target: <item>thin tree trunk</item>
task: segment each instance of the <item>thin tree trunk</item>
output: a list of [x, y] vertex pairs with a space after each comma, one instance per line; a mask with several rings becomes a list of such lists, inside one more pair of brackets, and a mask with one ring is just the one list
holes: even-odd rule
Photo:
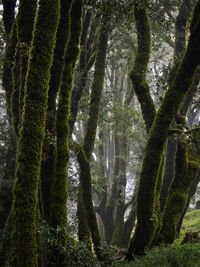
[[[82, 193], [83, 204], [86, 211], [88, 224], [91, 232], [92, 238], [98, 258], [101, 258], [100, 250], [99, 249], [101, 242], [95, 213], [92, 201], [91, 181], [90, 168], [89, 164], [94, 145], [96, 134], [100, 105], [101, 97], [103, 89], [104, 74], [105, 70], [106, 60], [107, 45], [109, 32], [109, 23], [110, 19], [109, 15], [103, 15], [102, 23], [98, 39], [97, 50], [95, 62], [95, 67], [94, 78], [92, 86], [91, 101], [90, 100], [89, 118], [86, 127], [86, 131], [83, 143], [83, 148], [84, 154], [79, 154], [78, 158], [80, 166], [80, 185]], [[87, 167], [89, 169], [83, 169]]]

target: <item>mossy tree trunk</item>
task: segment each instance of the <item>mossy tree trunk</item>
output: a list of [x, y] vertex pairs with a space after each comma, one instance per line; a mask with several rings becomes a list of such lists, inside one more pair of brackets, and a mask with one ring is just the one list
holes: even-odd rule
[[200, 170], [199, 172], [194, 180], [191, 185], [187, 199], [187, 201], [184, 209], [179, 220], [176, 231], [177, 231], [177, 234], [179, 234], [181, 229], [182, 223], [185, 215], [189, 207], [189, 205], [194, 194], [196, 193], [199, 181], [200, 181]]
[[[1, 229], [4, 225], [11, 208], [12, 200], [12, 181], [14, 180], [15, 170], [15, 165], [16, 143], [15, 136], [12, 125], [12, 116], [10, 104], [11, 100], [11, 94], [13, 89], [12, 76], [12, 70], [17, 39], [16, 36], [16, 25], [14, 21], [14, 14], [16, 1], [3, 1], [3, 17], [4, 25], [7, 37], [3, 66], [2, 83], [4, 92], [5, 90], [6, 102], [6, 110], [8, 119], [9, 127], [9, 142], [5, 162], [5, 167], [2, 184], [0, 191], [4, 190], [5, 192], [3, 195], [4, 197], [0, 199], [1, 203], [6, 203], [1, 205], [6, 208], [2, 211], [0, 227]], [[3, 186], [4, 182], [8, 185], [5, 187]], [[7, 183], [9, 180], [9, 184]]]
[[25, 100], [22, 124], [18, 146], [16, 174], [16, 178], [13, 191], [14, 195], [13, 211], [14, 215], [14, 221], [13, 242], [15, 249], [15, 253], [16, 257], [15, 262], [15, 267], [29, 267], [38, 266], [38, 251], [36, 237], [36, 230], [38, 207], [38, 186], [39, 180], [43, 137], [44, 139], [45, 118], [47, 106], [47, 99], [49, 79], [50, 69], [52, 63], [55, 38], [59, 17], [60, 4], [58, 0], [40, 0], [39, 7], [35, 21], [34, 27], [27, 73], [25, 85]]
[[181, 217], [186, 205], [189, 191], [192, 184], [196, 176], [199, 169], [199, 164], [194, 161], [189, 161], [187, 153], [187, 146], [186, 141], [182, 140], [178, 140], [176, 157], [175, 164], [175, 176], [171, 185], [169, 189], [169, 195], [167, 199], [166, 205], [163, 212], [163, 217], [162, 228], [160, 232], [160, 236], [162, 240], [165, 244], [172, 243], [176, 237], [178, 224], [180, 221]]
[[41, 169], [41, 201], [42, 213], [43, 219], [50, 223], [49, 219], [51, 212], [51, 189], [53, 181], [54, 174], [55, 160], [55, 146], [56, 134], [55, 130], [56, 110], [56, 100], [58, 91], [60, 86], [62, 74], [64, 66], [64, 55], [65, 49], [69, 35], [69, 12], [72, 0], [60, 0], [61, 8], [60, 19], [56, 36], [56, 45], [55, 45], [53, 62], [50, 73], [50, 79], [48, 95], [48, 104], [46, 120], [45, 136], [44, 140], [43, 149], [43, 153]]
[[134, 15], [136, 23], [137, 35], [137, 41], [138, 45], [137, 50], [135, 61], [133, 66], [129, 73], [131, 79], [134, 87], [134, 90], [137, 96], [139, 103], [140, 103], [143, 116], [146, 126], [147, 133], [149, 133], [150, 128], [153, 122], [156, 112], [155, 108], [150, 92], [148, 83], [146, 81], [146, 77], [147, 71], [150, 55], [151, 45], [150, 32], [150, 28], [148, 14], [148, 1], [143, 1], [142, 5], [136, 0], [134, 8]]
[[13, 23], [15, 18], [15, 14], [16, 0], [2, 0], [3, 8], [3, 22], [5, 27], [5, 31], [7, 36], [7, 41], [9, 38], [9, 36], [12, 29]]
[[56, 151], [55, 170], [55, 174], [52, 188], [51, 201], [51, 212], [50, 223], [52, 227], [60, 227], [63, 231], [63, 235], [62, 239], [63, 245], [66, 238], [66, 234], [65, 232], [67, 224], [67, 212], [68, 180], [67, 167], [69, 159], [69, 145], [68, 143], [69, 127], [68, 123], [69, 119], [70, 103], [70, 99], [73, 83], [73, 78], [75, 65], [77, 57], [79, 53], [79, 46], [80, 38], [82, 27], [82, 0], [73, 0], [71, 5], [70, 14], [70, 19], [69, 23], [70, 27], [69, 37], [66, 48], [65, 55], [65, 64], [62, 75], [62, 79], [59, 91], [59, 95], [58, 106], [56, 117]]
[[[130, 243], [127, 255], [127, 259], [132, 259], [132, 253], [136, 254], [140, 254], [144, 253], [144, 249], [150, 245], [152, 241], [157, 228], [158, 220], [155, 211], [155, 200], [154, 193], [156, 189], [158, 178], [160, 165], [163, 153], [164, 145], [166, 141], [171, 123], [176, 115], [182, 100], [184, 97], [192, 82], [195, 71], [200, 62], [200, 38], [199, 34], [200, 26], [200, 1], [197, 2], [194, 13], [190, 29], [191, 33], [187, 49], [180, 63], [175, 76], [168, 90], [160, 108], [155, 118], [149, 134], [149, 137], [146, 145], [140, 179], [138, 194], [137, 210], [138, 220], [134, 236], [131, 240]], [[148, 187], [148, 191], [144, 189]]]
[[99, 248], [101, 244], [100, 236], [98, 228], [97, 221], [92, 201], [92, 190], [91, 181], [90, 168], [89, 164], [94, 145], [95, 140], [98, 121], [100, 105], [101, 97], [103, 89], [104, 73], [105, 72], [107, 47], [108, 37], [110, 29], [109, 25], [110, 17], [108, 14], [103, 14], [102, 22], [97, 43], [97, 49], [95, 61], [95, 68], [91, 96], [89, 112], [89, 118], [87, 122], [85, 135], [83, 143], [83, 154], [79, 154], [78, 159], [80, 167], [80, 187], [82, 198], [83, 203], [87, 217], [87, 221], [91, 234], [97, 256], [101, 258], [100, 250]]
[[88, 74], [90, 70], [94, 63], [95, 57], [96, 41], [95, 36], [97, 33], [97, 22], [98, 18], [94, 17], [93, 13], [91, 10], [87, 10], [89, 11], [85, 12], [83, 24], [83, 28], [81, 38], [81, 42], [80, 44], [81, 50], [79, 62], [77, 69], [79, 76], [75, 82], [72, 93], [71, 98], [71, 106], [70, 113], [71, 111], [69, 123], [70, 127], [70, 133], [72, 134], [76, 120], [78, 112], [78, 105], [85, 88], [87, 81]]
[[[190, 0], [185, 0], [180, 3], [178, 16], [176, 17], [175, 26], [175, 36], [174, 59], [174, 67], [171, 71], [170, 77], [174, 75], [174, 70], [177, 66], [181, 59], [185, 51], [186, 47], [186, 35], [187, 25], [190, 18], [192, 6]], [[170, 184], [174, 176], [174, 166], [176, 150], [176, 139], [173, 135], [168, 138], [167, 149], [166, 162], [166, 166], [165, 173], [163, 181], [163, 185], [160, 196], [160, 206], [162, 211], [163, 211], [166, 201]], [[186, 95], [185, 100], [181, 107], [180, 112], [181, 116], [185, 116], [190, 105], [195, 92], [195, 88], [191, 88]]]
[[32, 38], [32, 33], [37, 4], [37, 1], [35, 0], [30, 1], [30, 2], [22, 0], [19, 5], [19, 10], [16, 21], [16, 28], [17, 42], [15, 54], [13, 73], [13, 81], [12, 104], [12, 111], [13, 121], [15, 132], [17, 137], [19, 137], [19, 130], [21, 125], [23, 109], [24, 89], [25, 78], [27, 70], [27, 66], [29, 54], [30, 45]]

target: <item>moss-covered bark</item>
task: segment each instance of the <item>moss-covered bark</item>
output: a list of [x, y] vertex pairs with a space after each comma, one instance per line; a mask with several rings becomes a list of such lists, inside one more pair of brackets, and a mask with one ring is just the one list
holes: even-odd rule
[[[175, 36], [174, 59], [174, 67], [171, 71], [171, 79], [174, 74], [175, 70], [183, 55], [187, 46], [186, 41], [186, 33], [188, 22], [190, 18], [192, 6], [190, 0], [183, 0], [179, 6], [179, 13], [176, 18], [175, 25]], [[163, 211], [165, 204], [170, 184], [174, 176], [174, 165], [176, 149], [176, 140], [174, 136], [169, 136], [167, 146], [166, 164], [166, 168], [163, 183], [163, 185], [160, 197], [160, 202], [161, 210]], [[180, 112], [181, 116], [185, 116], [193, 97], [195, 89], [190, 89], [187, 93], [184, 102], [181, 107]]]
[[170, 184], [174, 176], [174, 162], [176, 150], [176, 141], [174, 136], [170, 136], [169, 135], [167, 144], [166, 163], [166, 167], [164, 176], [163, 181], [162, 189], [160, 195], [160, 205], [161, 211], [163, 211], [166, 201]]
[[83, 198], [82, 193], [81, 186], [80, 186], [78, 194], [78, 202], [77, 209], [78, 227], [78, 235], [79, 241], [83, 242], [87, 245], [90, 250], [92, 250], [91, 232], [90, 231], [87, 220], [87, 216], [85, 208], [84, 209]]
[[17, 17], [16, 24], [17, 40], [17, 44], [15, 54], [15, 60], [13, 72], [13, 82], [14, 86], [12, 94], [12, 112], [15, 132], [18, 137], [19, 135], [19, 131], [21, 123], [23, 110], [24, 88], [25, 78], [27, 70], [27, 66], [29, 54], [30, 43], [32, 39], [32, 33], [37, 4], [36, 0], [29, 1], [31, 2], [25, 1], [20, 1], [19, 10]]
[[92, 194], [91, 181], [90, 168], [89, 164], [94, 145], [96, 134], [100, 105], [101, 97], [103, 89], [104, 76], [106, 61], [107, 44], [108, 40], [110, 15], [103, 14], [102, 23], [97, 43], [97, 50], [96, 54], [95, 63], [94, 80], [93, 80], [91, 96], [89, 112], [89, 118], [87, 122], [85, 135], [83, 143], [83, 148], [84, 154], [80, 155], [79, 153], [79, 162], [81, 171], [80, 172], [80, 186], [81, 188], [84, 207], [87, 215], [88, 224], [91, 232], [92, 238], [98, 258], [102, 258], [99, 252], [100, 240], [100, 236], [99, 232], [95, 213], [92, 201]]
[[100, 249], [101, 244], [101, 240], [99, 232], [98, 227], [95, 211], [93, 206], [92, 197], [92, 185], [91, 180], [92, 180], [90, 171], [90, 167], [89, 162], [84, 152], [81, 148], [78, 149], [77, 158], [79, 163], [80, 169], [80, 187], [82, 191], [82, 197], [84, 208], [87, 218], [87, 222], [91, 233], [92, 239], [97, 257], [102, 260], [101, 250]]
[[3, 20], [5, 28], [5, 31], [7, 35], [7, 40], [9, 39], [9, 35], [11, 31], [15, 16], [15, 12], [16, 0], [2, 0], [3, 8]]
[[179, 13], [177, 17], [176, 16], [175, 29], [175, 50], [174, 59], [176, 65], [180, 60], [186, 48], [186, 29], [189, 17], [190, 17], [191, 9], [191, 0], [183, 0], [180, 5], [179, 9]]
[[20, 134], [17, 157], [17, 162], [16, 179], [13, 191], [14, 195], [13, 211], [14, 213], [14, 225], [13, 240], [16, 256], [15, 266], [20, 267], [24, 266], [29, 267], [38, 266], [38, 254], [36, 238], [36, 229], [38, 206], [38, 187], [42, 149], [42, 143], [44, 135], [45, 120], [50, 69], [55, 41], [55, 37], [59, 16], [59, 0], [40, 0], [39, 7], [34, 27], [29, 61], [25, 86], [25, 102], [22, 126]]
[[200, 26], [200, 1], [198, 1], [197, 5], [196, 5], [190, 29], [191, 33], [188, 45], [186, 52], [181, 61], [173, 81], [168, 90], [151, 128], [145, 151], [140, 178], [140, 183], [138, 193], [138, 220], [134, 236], [131, 240], [127, 256], [130, 260], [132, 253], [136, 254], [140, 254], [144, 253], [144, 249], [149, 246], [153, 238], [157, 228], [157, 218], [155, 212], [155, 202], [154, 193], [156, 189], [160, 163], [161, 161], [164, 147], [168, 134], [171, 123], [176, 115], [182, 100], [184, 96], [191, 84], [196, 68], [200, 62], [200, 38], [199, 34]]
[[6, 97], [6, 102], [7, 114], [9, 119], [9, 123], [12, 124], [12, 120], [11, 103], [11, 97], [13, 90], [13, 72], [12, 74], [14, 58], [17, 41], [16, 22], [13, 25], [8, 42], [6, 46], [5, 58], [4, 59], [3, 70], [2, 81], [3, 87], [5, 91]]
[[112, 244], [116, 245], [120, 247], [123, 247], [123, 238], [122, 238], [124, 231], [125, 224], [124, 223], [124, 217], [125, 209], [124, 211], [125, 199], [126, 178], [126, 170], [127, 150], [128, 142], [127, 137], [127, 133], [124, 133], [119, 139], [120, 146], [119, 161], [119, 170], [117, 180], [117, 197], [115, 222], [114, 230], [112, 236]]
[[177, 234], [179, 234], [181, 229], [182, 223], [185, 215], [189, 207], [189, 205], [194, 194], [196, 193], [199, 181], [200, 181], [200, 173], [199, 171], [196, 177], [192, 183], [189, 191], [186, 204], [184, 209], [179, 220], [176, 231], [177, 231]]
[[65, 64], [64, 69], [62, 75], [62, 79], [59, 94], [58, 107], [56, 117], [56, 154], [55, 171], [55, 175], [52, 188], [51, 207], [51, 216], [50, 220], [51, 226], [55, 227], [60, 226], [61, 228], [65, 228], [67, 224], [67, 200], [68, 190], [67, 188], [68, 184], [68, 180], [67, 167], [69, 159], [69, 147], [68, 143], [69, 125], [68, 125], [70, 105], [70, 99], [73, 82], [73, 77], [76, 60], [79, 53], [79, 47], [80, 37], [82, 26], [82, 0], [73, 0], [70, 11], [70, 25], [69, 40], [67, 44], [65, 58]]
[[55, 159], [55, 128], [56, 106], [56, 99], [58, 91], [60, 86], [63, 68], [64, 68], [64, 54], [66, 45], [69, 35], [69, 12], [72, 0], [61, 0], [61, 10], [60, 19], [56, 36], [56, 44], [55, 46], [53, 62], [50, 73], [50, 79], [48, 95], [48, 104], [46, 120], [45, 137], [43, 147], [43, 158], [41, 168], [41, 199], [42, 215], [45, 220], [49, 223], [49, 217], [51, 213], [50, 209], [51, 197], [51, 188], [53, 180], [54, 175]]
[[142, 6], [140, 2], [136, 0], [134, 8], [134, 15], [136, 23], [137, 35], [137, 41], [138, 45], [137, 50], [135, 61], [133, 66], [129, 73], [129, 75], [132, 81], [136, 95], [141, 106], [143, 116], [146, 126], [147, 131], [148, 133], [153, 122], [156, 112], [154, 104], [150, 94], [148, 82], [147, 84], [146, 80], [146, 76], [148, 64], [150, 56], [151, 45], [150, 32], [150, 27], [149, 22], [147, 5], [148, 1], [144, 0]]
[[197, 162], [191, 161], [188, 160], [187, 151], [187, 145], [185, 141], [179, 139], [177, 146], [177, 150], [175, 164], [175, 176], [171, 185], [169, 189], [169, 194], [163, 214], [163, 219], [162, 228], [160, 234], [162, 242], [167, 243], [172, 243], [176, 237], [177, 231], [177, 227], [184, 209], [187, 202], [188, 194], [191, 186], [196, 176], [199, 169], [199, 166]]

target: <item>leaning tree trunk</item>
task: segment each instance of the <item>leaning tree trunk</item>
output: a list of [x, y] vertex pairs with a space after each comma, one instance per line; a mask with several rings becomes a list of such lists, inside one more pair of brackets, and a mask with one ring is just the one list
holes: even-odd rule
[[[97, 26], [97, 21], [96, 17], [92, 18], [92, 11], [88, 10], [86, 13], [84, 20], [82, 33], [80, 47], [81, 45], [81, 51], [80, 55], [79, 64], [77, 70], [80, 76], [75, 83], [72, 93], [71, 98], [70, 120], [69, 121], [70, 130], [70, 134], [72, 134], [76, 120], [78, 112], [79, 102], [86, 86], [88, 74], [90, 70], [94, 63], [95, 57], [95, 53], [96, 45], [95, 37]], [[91, 22], [92, 19], [92, 23]]]
[[[200, 62], [200, 37], [199, 33], [200, 29], [200, 1], [197, 2], [194, 13], [190, 29], [191, 33], [187, 49], [181, 61], [174, 78], [168, 90], [160, 108], [155, 118], [149, 134], [149, 137], [146, 146], [140, 178], [140, 183], [138, 193], [137, 212], [138, 220], [135, 233], [130, 243], [127, 255], [127, 259], [132, 259], [132, 253], [137, 254], [143, 254], [145, 249], [150, 246], [157, 228], [158, 222], [155, 212], [155, 198], [154, 193], [156, 188], [159, 172], [159, 168], [163, 153], [164, 145], [166, 141], [171, 123], [176, 115], [182, 100], [192, 82], [195, 71]], [[148, 188], [148, 190], [144, 189]]]
[[[109, 32], [109, 27], [110, 15], [103, 15], [102, 23], [98, 39], [97, 49], [95, 63], [94, 80], [93, 80], [89, 113], [89, 117], [86, 128], [86, 131], [83, 143], [83, 150], [84, 154], [79, 154], [78, 159], [81, 171], [80, 172], [80, 188], [82, 195], [82, 199], [85, 210], [87, 217], [87, 221], [89, 228], [91, 232], [92, 238], [98, 258], [101, 258], [100, 247], [101, 243], [100, 236], [98, 228], [96, 216], [92, 201], [92, 194], [91, 181], [90, 168], [89, 164], [94, 145], [95, 140], [98, 121], [100, 105], [101, 97], [103, 89], [104, 74], [105, 70], [106, 60], [107, 45]], [[89, 168], [88, 170], [84, 170], [84, 168]]]
[[[180, 5], [179, 9], [179, 13], [177, 17], [176, 16], [175, 27], [175, 39], [174, 62], [175, 65], [173, 70], [172, 68], [171, 76], [175, 75], [174, 74], [174, 70], [176, 68], [182, 57], [185, 51], [186, 43], [186, 30], [187, 24], [191, 14], [191, 1], [189, 0], [183, 0]], [[160, 206], [162, 211], [163, 211], [166, 201], [170, 184], [171, 183], [174, 176], [174, 166], [176, 150], [176, 141], [174, 136], [170, 136], [168, 139], [167, 145], [166, 166], [162, 189], [160, 195]], [[185, 116], [190, 105], [193, 97], [195, 93], [195, 89], [191, 88], [187, 93], [185, 99], [184, 103], [183, 103], [181, 108], [180, 111], [181, 116]]]
[[22, 126], [20, 133], [20, 137], [18, 146], [17, 161], [16, 179], [14, 187], [14, 201], [13, 205], [14, 221], [13, 243], [14, 243], [16, 258], [15, 267], [28, 266], [38, 266], [38, 251], [36, 237], [36, 230], [38, 207], [38, 188], [42, 149], [42, 143], [44, 135], [45, 119], [47, 104], [47, 98], [50, 68], [52, 62], [52, 58], [59, 15], [59, 0], [40, 0], [39, 7], [33, 31], [33, 41], [32, 41], [25, 86], [25, 101]]
[[186, 205], [189, 191], [192, 184], [196, 176], [199, 169], [199, 165], [197, 162], [188, 160], [187, 150], [187, 146], [186, 141], [182, 140], [178, 140], [176, 157], [175, 164], [175, 176], [171, 185], [169, 189], [169, 195], [163, 212], [163, 216], [162, 227], [160, 233], [160, 241], [166, 244], [172, 243], [176, 237], [178, 224], [180, 220]]

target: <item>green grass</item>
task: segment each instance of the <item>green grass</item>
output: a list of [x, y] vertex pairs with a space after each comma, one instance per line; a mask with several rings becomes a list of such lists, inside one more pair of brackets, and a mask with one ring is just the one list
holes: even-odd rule
[[200, 210], [192, 210], [187, 212], [183, 221], [180, 238], [175, 241], [172, 245], [155, 248], [150, 251], [143, 257], [137, 257], [133, 262], [127, 263], [123, 262], [115, 263], [111, 266], [120, 267], [200, 267], [200, 243], [187, 243], [183, 245], [180, 244], [184, 236], [184, 232], [194, 232], [200, 230]]
[[188, 211], [185, 216], [183, 222], [182, 229], [184, 232], [188, 232], [190, 231], [194, 232], [195, 231], [199, 231], [200, 229], [200, 210], [190, 210], [192, 211]]
[[200, 245], [199, 243], [193, 244], [189, 244], [189, 243], [182, 245], [175, 243], [175, 244], [165, 247], [159, 248], [155, 248], [148, 252], [146, 256], [144, 257], [136, 258], [133, 262], [127, 263], [123, 262], [114, 264], [111, 266], [120, 267], [174, 267], [200, 267]]

